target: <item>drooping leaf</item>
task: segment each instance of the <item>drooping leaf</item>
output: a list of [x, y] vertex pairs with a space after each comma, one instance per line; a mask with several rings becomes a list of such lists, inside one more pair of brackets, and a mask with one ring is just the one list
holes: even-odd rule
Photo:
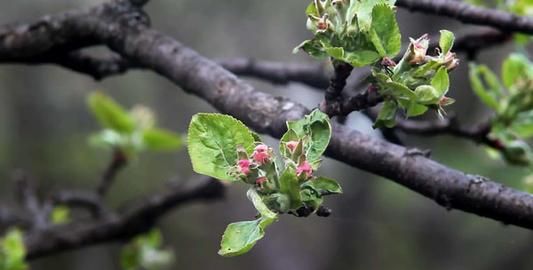
[[227, 174], [230, 168], [236, 165], [237, 161], [237, 146], [243, 146], [250, 155], [254, 147], [254, 137], [249, 129], [240, 121], [228, 115], [204, 113], [194, 115], [189, 126], [188, 137], [188, 149], [192, 164], [195, 172], [213, 177], [222, 180], [237, 181]]
[[95, 92], [90, 95], [88, 100], [88, 104], [92, 112], [96, 118], [102, 126], [116, 131], [120, 133], [129, 133], [133, 132], [135, 128], [135, 124], [132, 118], [120, 105], [115, 102], [109, 97], [99, 92]]
[[218, 254], [225, 257], [229, 257], [241, 255], [249, 251], [258, 241], [264, 237], [264, 230], [261, 226], [261, 219], [251, 221], [247, 221], [232, 223], [228, 225], [223, 235], [221, 243], [221, 247]]

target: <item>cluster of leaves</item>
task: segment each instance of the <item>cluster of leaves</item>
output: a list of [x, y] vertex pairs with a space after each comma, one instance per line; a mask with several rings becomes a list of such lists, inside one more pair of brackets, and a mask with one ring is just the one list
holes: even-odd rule
[[131, 240], [128, 244], [123, 247], [121, 255], [121, 265], [123, 270], [154, 270], [169, 269], [175, 259], [172, 251], [162, 247], [162, 236], [160, 230], [155, 229], [145, 234], [138, 236]]
[[10, 229], [6, 234], [0, 241], [0, 269], [5, 270], [24, 270], [29, 269], [28, 265], [25, 263], [26, 249], [24, 245], [23, 236], [22, 232], [17, 229]]
[[490, 108], [495, 112], [495, 116], [492, 121], [490, 137], [501, 145], [501, 153], [508, 162], [519, 165], [530, 165], [533, 160], [533, 153], [526, 141], [533, 137], [533, 63], [528, 60], [525, 56], [518, 54], [512, 54], [503, 62], [501, 73], [501, 79], [485, 65], [470, 64], [470, 77], [472, 88], [484, 104]]
[[449, 88], [449, 81], [448, 72], [454, 69], [458, 64], [458, 60], [451, 51], [454, 41], [454, 36], [450, 31], [441, 30], [440, 49], [435, 57], [427, 55], [429, 40], [426, 35], [416, 40], [412, 39], [407, 51], [398, 64], [389, 58], [397, 55], [401, 48], [401, 36], [396, 19], [393, 0], [316, 0], [308, 6], [306, 13], [308, 17], [307, 27], [314, 33], [314, 38], [304, 42], [294, 50], [302, 49], [312, 56], [321, 58], [329, 57], [334, 61], [341, 61], [356, 67], [373, 65], [373, 72], [370, 80], [372, 84], [372, 90], [378, 91], [385, 101], [375, 125], [377, 127], [385, 126], [390, 127], [394, 126], [397, 113], [401, 110], [408, 117], [421, 115], [429, 109], [434, 109], [442, 116], [442, 106], [450, 105], [454, 100], [445, 96]]
[[435, 109], [441, 117], [444, 112], [443, 107], [454, 103], [454, 99], [446, 96], [450, 85], [449, 72], [458, 66], [459, 61], [451, 50], [455, 39], [452, 32], [445, 30], [441, 30], [438, 54], [434, 56], [427, 55], [429, 43], [429, 38], [425, 35], [416, 40], [411, 39], [409, 47], [398, 64], [392, 63], [388, 65], [386, 60], [381, 67], [377, 66], [373, 68], [371, 80], [373, 86], [384, 99], [384, 103], [374, 126], [380, 127], [382, 126], [391, 127], [395, 126], [397, 110], [402, 110], [408, 118], [424, 114], [429, 109]]
[[223, 256], [236, 256], [248, 252], [264, 235], [265, 228], [277, 220], [279, 214], [289, 213], [298, 216], [307, 216], [318, 211], [323, 201], [323, 196], [342, 192], [340, 185], [334, 180], [328, 178], [314, 176], [313, 172], [319, 168], [321, 156], [328, 146], [331, 135], [331, 127], [328, 116], [316, 109], [302, 120], [287, 122], [288, 130], [281, 139], [279, 150], [281, 158], [275, 156], [272, 149], [261, 142], [261, 138], [236, 119], [227, 115], [203, 113], [195, 115], [190, 122], [188, 137], [188, 149], [194, 171], [206, 175], [219, 179], [233, 182], [238, 181], [251, 185], [247, 195], [259, 213], [257, 220], [233, 223], [228, 226], [222, 238], [219, 254]]
[[145, 150], [160, 151], [169, 151], [179, 149], [183, 143], [181, 136], [170, 131], [156, 127], [156, 122], [153, 111], [143, 106], [137, 105], [129, 112], [109, 97], [100, 92], [96, 92], [89, 95], [88, 102], [91, 111], [98, 121], [105, 129], [96, 134], [91, 137], [91, 142], [96, 145], [104, 146], [119, 149], [128, 156], [136, 154]]
[[398, 25], [395, 18], [394, 5], [395, 0], [315, 0], [307, 8], [306, 13], [308, 17], [307, 28], [314, 33], [314, 38], [305, 41], [296, 48], [295, 52], [302, 49], [312, 56], [322, 58], [328, 56], [336, 60], [348, 63], [353, 66], [360, 67], [372, 64], [384, 57], [392, 57], [399, 53], [401, 46], [401, 37]]

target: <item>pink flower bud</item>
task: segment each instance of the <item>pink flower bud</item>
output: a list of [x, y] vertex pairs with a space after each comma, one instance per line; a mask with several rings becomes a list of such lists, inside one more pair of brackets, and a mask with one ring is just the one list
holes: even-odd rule
[[252, 157], [256, 163], [257, 162], [260, 165], [262, 165], [266, 163], [270, 160], [270, 153], [269, 148], [267, 145], [261, 144], [257, 146], [256, 146], [254, 151], [252, 155]]
[[299, 142], [297, 141], [289, 141], [286, 144], [286, 146], [289, 150], [292, 154], [293, 153], [298, 145]]
[[244, 175], [248, 175], [250, 172], [250, 167], [251, 163], [250, 160], [246, 159], [243, 159], [238, 161], [238, 164], [240, 172], [244, 174]]
[[304, 161], [300, 164], [299, 164], [296, 170], [297, 177], [303, 174], [304, 174], [306, 178], [308, 178], [312, 176], [312, 174], [313, 170], [311, 166], [307, 161]]
[[260, 177], [256, 179], [256, 184], [260, 186], [261, 186], [266, 182], [268, 181], [268, 178], [264, 176], [262, 177]]

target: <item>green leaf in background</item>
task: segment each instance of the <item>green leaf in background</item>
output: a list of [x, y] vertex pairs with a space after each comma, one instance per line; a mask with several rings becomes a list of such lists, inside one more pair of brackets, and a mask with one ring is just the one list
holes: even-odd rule
[[142, 139], [144, 147], [150, 150], [161, 151], [170, 151], [177, 150], [182, 147], [183, 143], [181, 136], [172, 132], [165, 130], [156, 128], [153, 128], [142, 131]]
[[70, 221], [70, 210], [67, 206], [62, 205], [54, 207], [50, 215], [50, 219], [52, 223], [57, 225], [69, 223]]
[[123, 270], [154, 270], [169, 269], [174, 261], [174, 256], [173, 252], [162, 248], [162, 237], [161, 233], [158, 229], [154, 229], [145, 234], [137, 236], [126, 245], [123, 248], [121, 252], [121, 265]]
[[129, 133], [133, 132], [135, 128], [135, 124], [132, 118], [122, 107], [109, 97], [100, 92], [94, 92], [89, 96], [88, 100], [88, 104], [92, 112], [102, 126], [116, 131], [120, 133]]
[[258, 241], [264, 237], [264, 230], [261, 225], [261, 219], [251, 221], [247, 221], [232, 223], [228, 225], [223, 235], [221, 243], [221, 247], [218, 254], [225, 257], [229, 257], [241, 255], [249, 251]]
[[508, 89], [511, 90], [516, 83], [522, 78], [533, 77], [533, 64], [523, 55], [514, 53], [510, 55], [504, 62], [502, 66], [502, 78], [504, 86]]
[[310, 187], [315, 190], [321, 195], [341, 194], [342, 193], [342, 189], [340, 185], [336, 180], [324, 177], [317, 177], [317, 178], [310, 181], [307, 181], [304, 185]]
[[5, 270], [26, 270], [30, 267], [25, 263], [26, 249], [24, 243], [23, 235], [21, 231], [17, 229], [10, 229], [2, 239], [0, 239], [0, 269]]
[[440, 49], [441, 47], [442, 52], [441, 52], [443, 56], [450, 52], [455, 40], [455, 37], [453, 33], [447, 30], [441, 30], [440, 33], [441, 34], [439, 44]]
[[528, 138], [533, 137], [533, 110], [525, 112], [524, 112], [517, 115], [516, 119], [512, 122], [510, 129], [513, 132], [518, 136], [522, 138]]
[[500, 111], [500, 105], [498, 100], [501, 94], [500, 89], [495, 89], [494, 87], [490, 86], [484, 84], [484, 81], [487, 82], [487, 80], [494, 80], [495, 75], [485, 66], [481, 65], [470, 64], [470, 79], [472, 88], [476, 94], [481, 100], [487, 106], [496, 111]]
[[188, 137], [187, 141], [188, 145], [188, 149], [194, 171], [198, 173], [213, 177], [222, 180], [235, 181], [239, 180], [233, 178], [228, 175], [229, 169], [237, 164], [237, 147], [242, 145], [250, 155], [254, 147], [255, 140], [250, 130], [240, 121], [228, 115], [205, 113], [201, 113], [193, 116], [189, 126]]
[[370, 31], [370, 38], [381, 57], [387, 56], [392, 57], [398, 54], [401, 49], [401, 34], [396, 20], [395, 13], [391, 6], [385, 4], [375, 5], [372, 11], [372, 21]]
[[300, 139], [302, 139], [306, 142], [304, 145], [307, 156], [307, 160], [310, 164], [320, 160], [328, 145], [331, 137], [332, 130], [329, 117], [318, 109], [316, 109], [303, 119], [295, 121], [291, 121], [287, 122], [288, 130], [292, 129]]

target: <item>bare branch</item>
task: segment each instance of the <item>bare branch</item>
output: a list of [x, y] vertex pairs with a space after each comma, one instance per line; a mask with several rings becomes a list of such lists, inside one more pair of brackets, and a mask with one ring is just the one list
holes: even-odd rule
[[223, 196], [224, 188], [222, 184], [215, 180], [209, 180], [198, 186], [187, 190], [171, 190], [161, 194], [156, 194], [140, 202], [126, 211], [118, 217], [109, 216], [103, 219], [92, 222], [87, 221], [50, 227], [45, 230], [32, 232], [27, 235], [25, 241], [27, 249], [27, 258], [32, 259], [67, 250], [72, 250], [92, 245], [116, 241], [126, 240], [151, 229], [160, 217], [174, 208], [187, 204], [199, 201], [208, 201], [218, 199]]
[[520, 32], [528, 34], [533, 34], [533, 19], [526, 17], [521, 17], [507, 12], [479, 7], [476, 7], [459, 1], [445, 0], [397, 0], [396, 5], [407, 9], [411, 11], [415, 11], [453, 18], [465, 23], [479, 25], [490, 26], [501, 30], [504, 32]]
[[104, 172], [102, 176], [101, 180], [97, 188], [97, 193], [100, 197], [104, 197], [111, 186], [117, 175], [121, 169], [127, 165], [127, 159], [126, 155], [122, 150], [117, 148], [113, 152], [111, 160], [108, 166]]

